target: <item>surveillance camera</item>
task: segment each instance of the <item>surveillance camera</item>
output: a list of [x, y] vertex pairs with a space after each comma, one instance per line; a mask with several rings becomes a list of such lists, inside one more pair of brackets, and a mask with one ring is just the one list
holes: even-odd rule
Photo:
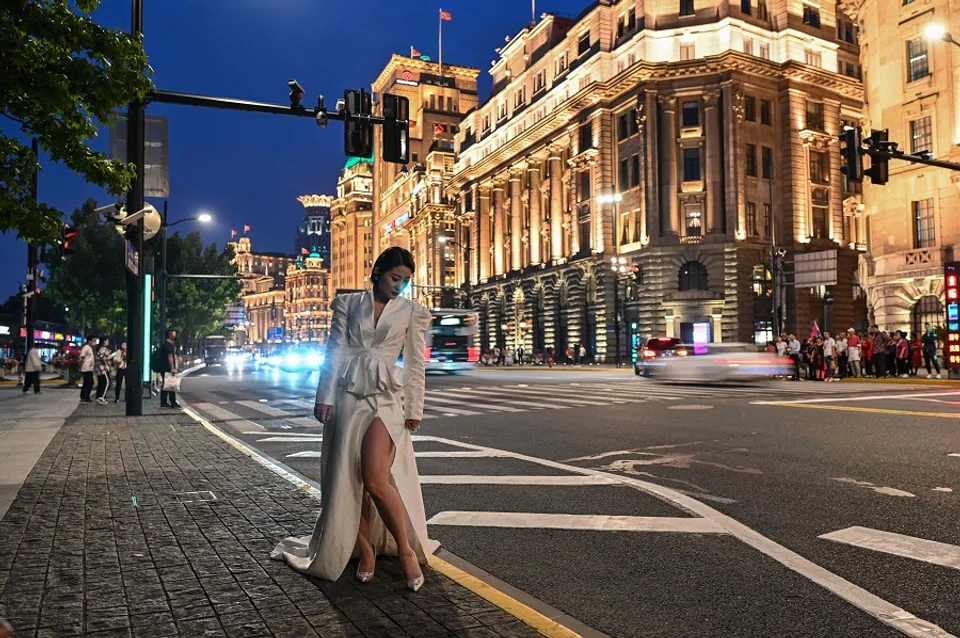
[[113, 218], [123, 210], [122, 204], [118, 203], [108, 205], [104, 206], [95, 209], [95, 213], [100, 216]]
[[301, 85], [294, 79], [292, 79], [287, 83], [291, 91], [289, 95], [290, 101], [292, 106], [300, 106], [305, 92]]
[[336, 112], [339, 113], [343, 113], [345, 110], [346, 106], [345, 99], [341, 98], [337, 100], [336, 107]]
[[316, 122], [319, 128], [326, 128], [328, 123], [328, 117], [326, 112], [321, 110], [317, 112], [316, 117]]

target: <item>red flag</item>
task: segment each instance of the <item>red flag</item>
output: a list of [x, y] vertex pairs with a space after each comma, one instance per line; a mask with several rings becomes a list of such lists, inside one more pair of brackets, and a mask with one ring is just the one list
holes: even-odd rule
[[310, 251], [305, 248], [302, 248], [301, 251], [303, 255], [309, 255], [310, 253]]
[[410, 49], [410, 57], [414, 58], [418, 58], [422, 55], [420, 51], [411, 46]]
[[409, 124], [410, 128], [415, 128], [417, 124], [416, 120], [409, 120]]
[[231, 238], [235, 237], [238, 235], [237, 231], [233, 230], [231, 230]]
[[248, 225], [244, 225], [244, 232], [246, 233], [250, 231], [251, 229], [252, 228]]
[[442, 11], [441, 9], [440, 14], [440, 19], [448, 21], [452, 20], [452, 15], [450, 12]]
[[434, 127], [434, 133], [436, 134], [443, 133], [446, 127], [442, 124], [435, 124]]

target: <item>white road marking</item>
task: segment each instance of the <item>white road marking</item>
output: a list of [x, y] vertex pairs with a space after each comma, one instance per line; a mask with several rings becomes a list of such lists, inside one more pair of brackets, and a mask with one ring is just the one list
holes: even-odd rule
[[513, 528], [553, 529], [604, 531], [622, 531], [676, 533], [710, 533], [721, 534], [725, 533], [723, 526], [710, 519], [700, 518], [646, 517], [527, 513], [517, 512], [446, 511], [439, 513], [427, 521], [429, 525]]
[[881, 396], [872, 395], [860, 395], [848, 397], [836, 397], [807, 399], [787, 400], [761, 401], [751, 402], [751, 404], [758, 405], [781, 404], [789, 403], [792, 404], [800, 404], [838, 402], [848, 402], [886, 400], [925, 397], [951, 396], [960, 395], [960, 392], [955, 391], [951, 392], [942, 392], [898, 394], [894, 395], [890, 394], [885, 394]]
[[846, 477], [831, 477], [831, 479], [838, 482], [851, 484], [874, 491], [878, 493], [890, 496], [897, 496], [915, 498], [914, 494], [895, 488], [882, 486], [878, 486], [870, 482], [857, 480], [857, 479]]
[[321, 451], [304, 451], [286, 455], [286, 458], [321, 458]]
[[266, 438], [258, 439], [257, 442], [278, 442], [289, 443], [312, 442], [322, 442], [322, 436], [309, 436], [305, 435], [298, 437], [279, 437], [273, 436]]
[[258, 401], [261, 403], [268, 403], [268, 399], [259, 399]]
[[420, 477], [421, 484], [458, 485], [521, 485], [544, 486], [582, 486], [619, 485], [618, 481], [605, 477], [596, 477], [575, 475], [569, 476], [533, 475], [516, 476], [498, 475], [426, 475]]
[[889, 532], [858, 526], [854, 526], [819, 536], [820, 538], [885, 553], [956, 569], [960, 569], [960, 546]]
[[[474, 400], [478, 398], [485, 400], [489, 398], [499, 404], [520, 406], [528, 410], [535, 410], [544, 408], [548, 406], [527, 401], [519, 401], [501, 398], [505, 395], [502, 391], [474, 389], [468, 392], [464, 391], [445, 392], [444, 395], [455, 396], [462, 396], [469, 400]], [[550, 409], [565, 409], [571, 407], [563, 405], [553, 405]], [[485, 408], [489, 404], [484, 404]]]
[[[426, 400], [427, 404], [435, 403], [459, 405], [463, 404], [463, 400], [454, 400], [437, 397], [428, 392]], [[523, 410], [507, 406], [500, 406], [489, 404], [484, 404], [482, 407], [487, 410], [509, 412], [522, 412]], [[447, 407], [441, 406], [437, 409], [448, 409]]]
[[480, 415], [485, 413], [471, 410], [452, 408], [445, 406], [432, 406], [428, 403], [424, 405], [424, 410], [430, 410], [443, 412], [445, 416], [457, 416], [455, 415], [467, 416]]
[[266, 430], [264, 426], [244, 418], [236, 414], [211, 403], [197, 403], [190, 406], [195, 409], [200, 410], [217, 422], [221, 422], [238, 429], [251, 426]]
[[670, 406], [666, 409], [673, 410], [704, 410], [713, 409], [714, 406], [706, 405], [687, 404], [685, 405], [680, 405]]
[[262, 404], [256, 401], [245, 401], [236, 401], [237, 404], [273, 417], [285, 417], [292, 416], [291, 414], [283, 410]]
[[623, 400], [603, 401], [603, 402], [569, 398], [556, 396], [555, 391], [546, 390], [520, 389], [511, 388], [508, 394], [517, 394], [540, 397], [547, 402], [554, 402], [567, 403], [580, 406], [605, 406], [614, 403], [626, 403], [630, 401]]
[[[503, 456], [499, 454], [486, 452], [466, 451], [426, 451], [424, 452], [415, 452], [415, 457], [420, 458], [485, 458]], [[287, 458], [321, 458], [321, 451], [312, 450], [310, 451], [303, 451], [286, 455]], [[262, 441], [267, 441], [270, 439], [265, 439]]]
[[[320, 435], [306, 435], [302, 433], [294, 432], [270, 432], [269, 434], [274, 437], [282, 437], [301, 438], [307, 436], [322, 436]], [[242, 432], [242, 434], [250, 435], [254, 434], [258, 435], [262, 435], [265, 433], [261, 431], [250, 432], [252, 431], [248, 431], [246, 432]]]
[[949, 456], [954, 457], [960, 457], [960, 453], [951, 453], [947, 455]]

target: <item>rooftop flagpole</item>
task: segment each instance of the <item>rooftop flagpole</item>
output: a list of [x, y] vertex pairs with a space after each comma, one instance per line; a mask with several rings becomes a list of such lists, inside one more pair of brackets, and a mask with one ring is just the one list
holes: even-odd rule
[[442, 68], [443, 68], [442, 47], [442, 34], [443, 16], [443, 12], [442, 7], [439, 11], [439, 20], [438, 41], [439, 75], [442, 79], [443, 75]]

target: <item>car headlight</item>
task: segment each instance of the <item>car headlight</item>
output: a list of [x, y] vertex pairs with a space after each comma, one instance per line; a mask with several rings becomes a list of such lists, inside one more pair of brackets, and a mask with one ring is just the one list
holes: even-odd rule
[[318, 353], [315, 353], [308, 355], [307, 360], [308, 366], [316, 368], [321, 366], [323, 362], [323, 356]]
[[292, 354], [286, 356], [285, 361], [286, 365], [293, 367], [300, 366], [300, 356]]

